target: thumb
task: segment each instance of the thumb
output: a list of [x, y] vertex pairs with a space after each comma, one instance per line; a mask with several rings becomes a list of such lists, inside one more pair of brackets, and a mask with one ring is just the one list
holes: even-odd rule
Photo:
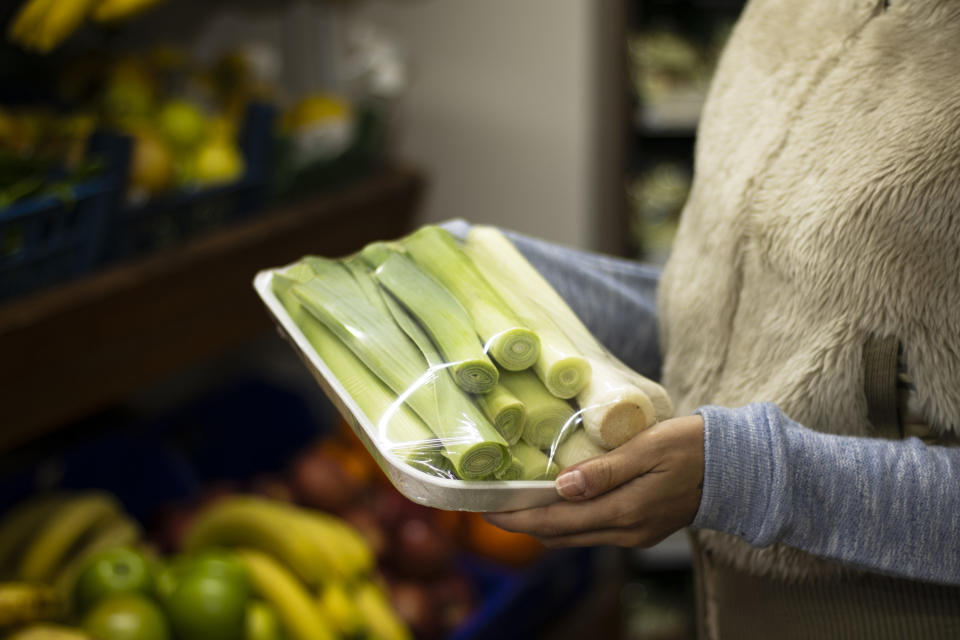
[[643, 452], [640, 443], [642, 433], [615, 449], [567, 468], [555, 479], [555, 486], [560, 496], [569, 501], [577, 501], [591, 499], [615, 488], [646, 471]]

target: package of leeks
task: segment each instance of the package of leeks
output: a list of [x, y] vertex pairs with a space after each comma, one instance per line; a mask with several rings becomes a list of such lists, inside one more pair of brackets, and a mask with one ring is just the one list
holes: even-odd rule
[[552, 480], [563, 469], [621, 445], [641, 431], [672, 415], [671, 401], [662, 387], [628, 368], [598, 342], [562, 298], [497, 228], [473, 225], [466, 238], [456, 238], [440, 226], [427, 225], [402, 238], [372, 243], [353, 255], [337, 258], [306, 256], [291, 265], [259, 272], [253, 284], [282, 332], [395, 486], [411, 500], [432, 507], [451, 510], [505, 511], [547, 504], [558, 499]]

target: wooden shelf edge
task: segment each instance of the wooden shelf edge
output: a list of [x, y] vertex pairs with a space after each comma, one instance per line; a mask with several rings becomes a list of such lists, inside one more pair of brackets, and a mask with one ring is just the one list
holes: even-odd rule
[[414, 169], [393, 167], [347, 187], [288, 205], [261, 217], [219, 231], [166, 252], [129, 263], [0, 306], [0, 348], [5, 366], [0, 368], [0, 405], [5, 409], [0, 425], [0, 451], [7, 450], [119, 401], [133, 391], [187, 365], [216, 355], [270, 328], [270, 321], [251, 285], [256, 271], [290, 262], [307, 253], [335, 256], [351, 252], [373, 240], [399, 236], [409, 231], [424, 187], [424, 178]]

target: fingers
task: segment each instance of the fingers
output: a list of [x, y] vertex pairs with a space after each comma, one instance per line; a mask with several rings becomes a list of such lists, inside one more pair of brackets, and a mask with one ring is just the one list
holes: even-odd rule
[[600, 456], [584, 461], [565, 470], [556, 478], [555, 485], [560, 496], [569, 501], [590, 500], [654, 469], [660, 462], [675, 436], [699, 425], [702, 450], [702, 419], [698, 416], [687, 416], [662, 422], [642, 432], [624, 444]]
[[546, 538], [574, 534], [601, 528], [635, 527], [643, 524], [645, 504], [642, 498], [642, 490], [638, 491], [637, 479], [614, 491], [606, 494], [592, 501], [577, 503], [561, 502], [542, 507], [513, 512], [484, 514], [487, 520], [498, 527], [511, 531], [527, 533], [536, 537]]
[[659, 543], [672, 532], [658, 532], [634, 529], [606, 529], [549, 538], [537, 538], [542, 545], [550, 549], [562, 548], [596, 546], [650, 547]]
[[555, 485], [559, 494], [565, 499], [571, 501], [589, 500], [603, 494], [628, 481], [649, 471], [652, 466], [649, 453], [644, 446], [643, 432], [626, 443], [613, 450], [575, 465], [563, 471], [555, 480]]

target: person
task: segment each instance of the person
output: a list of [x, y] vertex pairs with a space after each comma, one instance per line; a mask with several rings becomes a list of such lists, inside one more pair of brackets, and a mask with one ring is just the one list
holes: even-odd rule
[[701, 638], [960, 638], [960, 307], [960, 35], [960, 5], [952, 0], [748, 1], [719, 62], [697, 133], [694, 180], [670, 258], [660, 276], [652, 268], [519, 239], [518, 245], [612, 352], [643, 373], [660, 365], [651, 343], [663, 352], [662, 382], [672, 396], [678, 417], [658, 423], [615, 450], [567, 469], [556, 480], [560, 503], [487, 517], [506, 530], [530, 533], [550, 547], [581, 545], [651, 546], [681, 528], [690, 532]]

